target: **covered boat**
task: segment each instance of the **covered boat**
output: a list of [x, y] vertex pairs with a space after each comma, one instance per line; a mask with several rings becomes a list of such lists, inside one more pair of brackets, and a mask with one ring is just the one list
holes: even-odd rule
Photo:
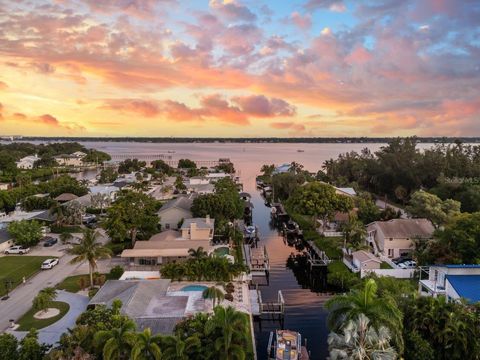
[[301, 334], [297, 332], [289, 330], [277, 330], [271, 333], [269, 343], [269, 360], [308, 360], [309, 358], [306, 348], [302, 347]]

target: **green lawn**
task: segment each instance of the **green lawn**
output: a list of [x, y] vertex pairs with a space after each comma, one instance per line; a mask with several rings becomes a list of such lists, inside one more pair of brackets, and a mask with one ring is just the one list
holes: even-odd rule
[[9, 279], [13, 281], [12, 289], [19, 285], [22, 281], [24, 276], [27, 279], [40, 271], [41, 264], [47, 259], [51, 258], [53, 257], [34, 256], [20, 255], [18, 256], [8, 255], [0, 258], [0, 296], [2, 296], [6, 293], [4, 280]]
[[68, 312], [69, 308], [69, 304], [64, 302], [53, 301], [49, 307], [59, 309], [60, 313], [56, 316], [48, 319], [35, 319], [34, 315], [37, 311], [32, 308], [19, 319], [18, 324], [20, 325], [18, 329], [20, 331], [28, 331], [32, 328], [41, 329], [50, 325], [58, 321]]
[[[89, 284], [89, 276], [90, 275], [87, 274], [83, 275], [79, 275], [71, 276], [66, 278], [60, 283], [56, 286], [57, 289], [64, 290], [70, 292], [75, 293], [81, 290], [79, 283], [81, 278], [84, 278], [88, 288]], [[106, 280], [113, 280], [117, 279], [115, 278], [109, 273], [105, 274], [102, 274], [106, 276]]]

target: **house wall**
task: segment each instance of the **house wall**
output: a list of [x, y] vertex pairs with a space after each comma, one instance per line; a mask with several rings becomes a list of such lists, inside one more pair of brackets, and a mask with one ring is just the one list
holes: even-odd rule
[[354, 257], [353, 260], [354, 265], [358, 268], [361, 269], [380, 269], [380, 263], [377, 262], [372, 260], [369, 260], [361, 262], [360, 260]]
[[361, 269], [361, 274], [360, 272], [361, 278], [362, 278], [372, 273], [376, 274], [378, 276], [390, 276], [392, 277], [404, 279], [413, 278], [415, 270], [413, 269]]
[[183, 219], [191, 218], [192, 216], [191, 212], [187, 211], [183, 209], [175, 208], [170, 208], [163, 211], [159, 211], [158, 214], [160, 217], [160, 223], [162, 227], [162, 230], [174, 229], [178, 229], [178, 223]]
[[380, 232], [376, 232], [375, 239], [380, 249], [383, 249], [382, 254], [390, 258], [396, 258], [402, 255], [403, 252], [411, 252], [415, 249], [413, 243], [411, 239], [399, 238], [385, 238]]

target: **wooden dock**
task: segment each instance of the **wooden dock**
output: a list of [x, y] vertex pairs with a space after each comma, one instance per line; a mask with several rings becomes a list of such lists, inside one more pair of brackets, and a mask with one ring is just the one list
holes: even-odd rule
[[270, 266], [267, 251], [265, 246], [258, 247], [253, 249], [250, 245], [244, 245], [245, 258], [246, 264], [248, 267], [252, 276], [269, 276]]
[[285, 312], [285, 301], [281, 290], [278, 291], [277, 297], [277, 301], [271, 302], [264, 302], [262, 299], [261, 293], [257, 286], [257, 288], [248, 290], [250, 294], [251, 312], [253, 316], [260, 316], [265, 315], [283, 317]]
[[326, 267], [331, 261], [324, 251], [320, 250], [315, 244], [313, 241], [308, 241], [309, 249], [307, 253], [307, 262], [309, 263], [310, 267], [310, 268], [319, 267]]

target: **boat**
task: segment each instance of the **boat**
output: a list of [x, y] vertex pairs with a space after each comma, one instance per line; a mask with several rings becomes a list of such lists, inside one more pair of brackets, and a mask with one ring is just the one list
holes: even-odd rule
[[297, 152], [301, 153], [306, 151], [302, 149], [298, 149]]
[[244, 233], [245, 237], [248, 238], [255, 238], [257, 234], [257, 230], [256, 226], [252, 225], [248, 225], [250, 226], [245, 226]]
[[283, 227], [284, 233], [286, 236], [289, 235], [297, 235], [299, 231], [299, 227], [297, 223], [292, 220], [286, 221], [288, 222], [283, 223]]
[[309, 360], [309, 355], [305, 346], [302, 346], [302, 341], [301, 334], [295, 331], [287, 330], [277, 330], [271, 332], [268, 347], [268, 360]]

